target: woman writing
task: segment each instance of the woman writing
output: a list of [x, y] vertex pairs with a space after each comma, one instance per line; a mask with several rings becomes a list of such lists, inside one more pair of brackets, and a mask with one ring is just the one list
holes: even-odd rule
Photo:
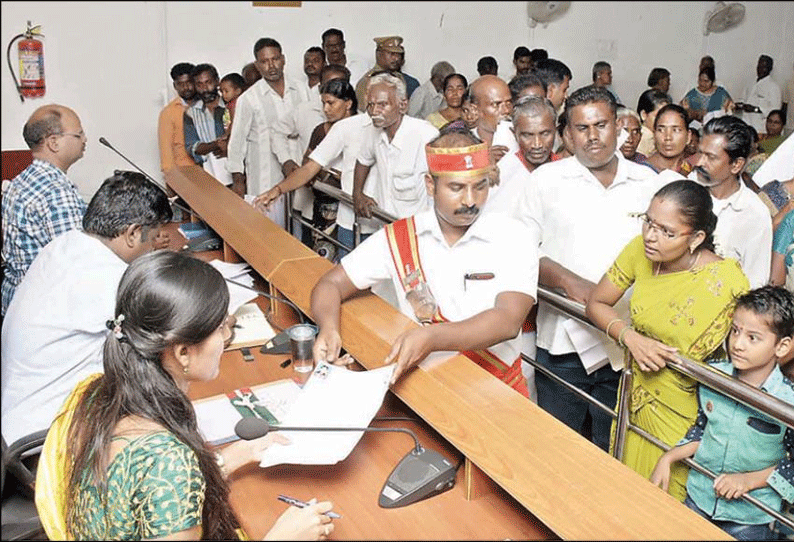
[[[630, 421], [668, 445], [675, 445], [695, 420], [697, 412], [696, 382], [665, 365], [679, 355], [701, 363], [721, 346], [730, 326], [733, 298], [749, 289], [748, 281], [735, 260], [721, 258], [714, 254], [713, 234], [717, 221], [708, 189], [692, 181], [679, 179], [668, 184], [656, 193], [646, 212], [641, 215], [642, 234], [629, 242], [591, 294], [585, 312], [592, 322], [625, 348], [634, 374], [630, 398]], [[663, 451], [634, 432], [628, 431], [624, 448], [624, 463], [648, 479]], [[685, 498], [686, 466], [675, 466], [668, 491], [682, 502]], [[631, 323], [621, 320], [613, 307], [627, 289], [634, 285], [630, 300]]]
[[667, 104], [660, 109], [654, 121], [654, 135], [656, 151], [644, 161], [637, 161], [650, 167], [657, 173], [667, 169], [685, 176], [693, 170], [691, 164], [685, 160], [686, 147], [690, 139], [688, 128], [688, 120], [686, 111], [681, 106], [674, 104]]
[[714, 84], [716, 78], [713, 66], [704, 66], [699, 73], [697, 86], [689, 91], [679, 103], [686, 109], [690, 118], [702, 122], [707, 113], [722, 110], [731, 115], [734, 108], [734, 104], [728, 92], [722, 86], [718, 86]]
[[[238, 524], [229, 502], [226, 475], [245, 465], [258, 461], [262, 451], [274, 442], [285, 442], [269, 435], [253, 441], [236, 441], [216, 453], [207, 446], [198, 430], [196, 416], [187, 394], [191, 382], [213, 380], [218, 374], [225, 333], [229, 294], [221, 274], [207, 263], [179, 253], [160, 250], [135, 260], [120, 279], [115, 314], [103, 351], [104, 373], [92, 375], [75, 388], [48, 432], [37, 474], [36, 504], [49, 539], [95, 539], [99, 540], [151, 538], [188, 540], [237, 538]], [[302, 509], [290, 507], [268, 532], [265, 539], [316, 539], [329, 536], [334, 527], [325, 513], [332, 505], [325, 501]]]
[[462, 74], [454, 73], [447, 76], [443, 81], [442, 89], [447, 107], [434, 112], [427, 116], [425, 119], [439, 129], [450, 122], [454, 121], [461, 118], [463, 113], [463, 99], [468, 87], [467, 80]]

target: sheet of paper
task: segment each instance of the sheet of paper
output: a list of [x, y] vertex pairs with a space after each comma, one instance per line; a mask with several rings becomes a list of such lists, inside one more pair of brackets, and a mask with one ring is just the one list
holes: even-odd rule
[[588, 375], [609, 363], [608, 354], [602, 342], [602, 334], [590, 327], [584, 325], [573, 319], [568, 319], [563, 321], [563, 327], [567, 333], [577, 352]]
[[[235, 425], [243, 416], [233, 405], [230, 399], [225, 395], [220, 395], [205, 399], [198, 400], [193, 403], [197, 418], [199, 430], [207, 442], [215, 445], [237, 439], [234, 430]], [[261, 404], [268, 410], [280, 421], [284, 418], [288, 409], [301, 390], [290, 378], [280, 381], [251, 388], [257, 399], [257, 404]]]
[[[311, 376], [283, 418], [281, 426], [290, 427], [334, 427], [363, 428], [368, 426], [381, 406], [394, 368], [394, 364], [367, 371], [353, 371], [320, 362], [315, 368]], [[333, 464], [346, 458], [361, 438], [364, 432], [356, 431], [322, 432], [307, 431], [279, 431], [292, 441], [287, 445], [275, 444], [264, 451], [259, 466], [266, 467], [279, 464]]]
[[[208, 262], [221, 273], [223, 277], [246, 286], [253, 287], [254, 281], [248, 269], [250, 269], [247, 263], [241, 263], [233, 264], [220, 261], [216, 259]], [[249, 289], [227, 281], [230, 296], [229, 311], [232, 315], [243, 305], [256, 298], [257, 294], [253, 291]]]

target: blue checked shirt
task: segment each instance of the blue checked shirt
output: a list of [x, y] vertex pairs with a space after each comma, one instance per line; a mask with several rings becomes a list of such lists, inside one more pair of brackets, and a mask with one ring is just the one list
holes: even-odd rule
[[2, 228], [3, 234], [2, 257], [6, 265], [2, 285], [2, 313], [5, 314], [16, 288], [39, 251], [56, 236], [69, 230], [81, 228], [83, 216], [87, 207], [86, 203], [77, 191], [76, 187], [59, 168], [45, 161], [37, 159], [12, 181], [10, 187], [2, 199]]
[[204, 156], [196, 154], [195, 149], [199, 143], [209, 143], [214, 141], [224, 133], [223, 117], [226, 109], [220, 102], [212, 113], [200, 98], [195, 103], [186, 110], [184, 114], [184, 132], [185, 146], [188, 153], [198, 164], [202, 164], [205, 160]]

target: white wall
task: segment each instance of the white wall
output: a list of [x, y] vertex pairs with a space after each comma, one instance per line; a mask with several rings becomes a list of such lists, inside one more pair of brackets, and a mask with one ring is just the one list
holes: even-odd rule
[[[572, 90], [589, 83], [592, 64], [599, 59], [612, 63], [615, 90], [633, 108], [652, 67], [661, 65], [672, 72], [671, 94], [677, 100], [696, 83], [699, 58], [706, 53], [715, 57], [718, 79], [737, 100], [746, 84], [754, 79], [758, 54], [769, 54], [775, 60], [774, 79], [784, 87], [794, 65], [794, 2], [744, 2], [747, 14], [741, 25], [725, 33], [703, 36], [703, 18], [716, 2], [575, 2], [561, 19], [531, 28], [527, 16], [527, 2], [304, 2], [300, 8], [256, 8], [249, 2], [2, 2], [2, 43], [5, 48], [13, 37], [25, 30], [27, 20], [43, 26], [47, 96], [20, 103], [7, 67], [2, 67], [2, 150], [26, 148], [20, 132], [32, 110], [45, 103], [57, 102], [72, 107], [80, 116], [89, 139], [85, 156], [69, 172], [87, 198], [114, 169], [132, 167], [97, 141], [101, 135], [148, 173], [160, 178], [156, 128], [159, 109], [174, 95], [167, 72], [176, 61], [212, 62], [221, 74], [239, 70], [253, 58], [252, 46], [259, 37], [270, 36], [281, 42], [287, 59], [286, 70], [296, 76], [302, 75], [302, 55], [309, 46], [319, 45], [321, 32], [332, 26], [344, 30], [349, 53], [374, 61], [374, 36], [403, 35], [407, 60], [404, 70], [423, 82], [436, 60], [447, 60], [473, 81], [477, 59], [487, 54], [497, 58], [501, 76], [508, 80], [513, 73], [512, 52], [518, 45], [547, 48], [551, 56], [567, 63], [574, 75]], [[16, 69], [16, 47], [11, 56]]]

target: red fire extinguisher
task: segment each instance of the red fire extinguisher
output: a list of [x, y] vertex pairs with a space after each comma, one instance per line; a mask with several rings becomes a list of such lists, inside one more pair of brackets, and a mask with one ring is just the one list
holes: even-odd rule
[[[7, 61], [21, 100], [24, 102], [25, 97], [32, 98], [44, 96], [46, 89], [44, 75], [44, 60], [43, 43], [33, 36], [43, 37], [40, 25], [32, 26], [28, 20], [26, 33], [15, 36], [9, 44], [7, 52]], [[11, 63], [10, 53], [14, 42], [21, 38], [18, 45], [19, 75], [19, 83]]]

